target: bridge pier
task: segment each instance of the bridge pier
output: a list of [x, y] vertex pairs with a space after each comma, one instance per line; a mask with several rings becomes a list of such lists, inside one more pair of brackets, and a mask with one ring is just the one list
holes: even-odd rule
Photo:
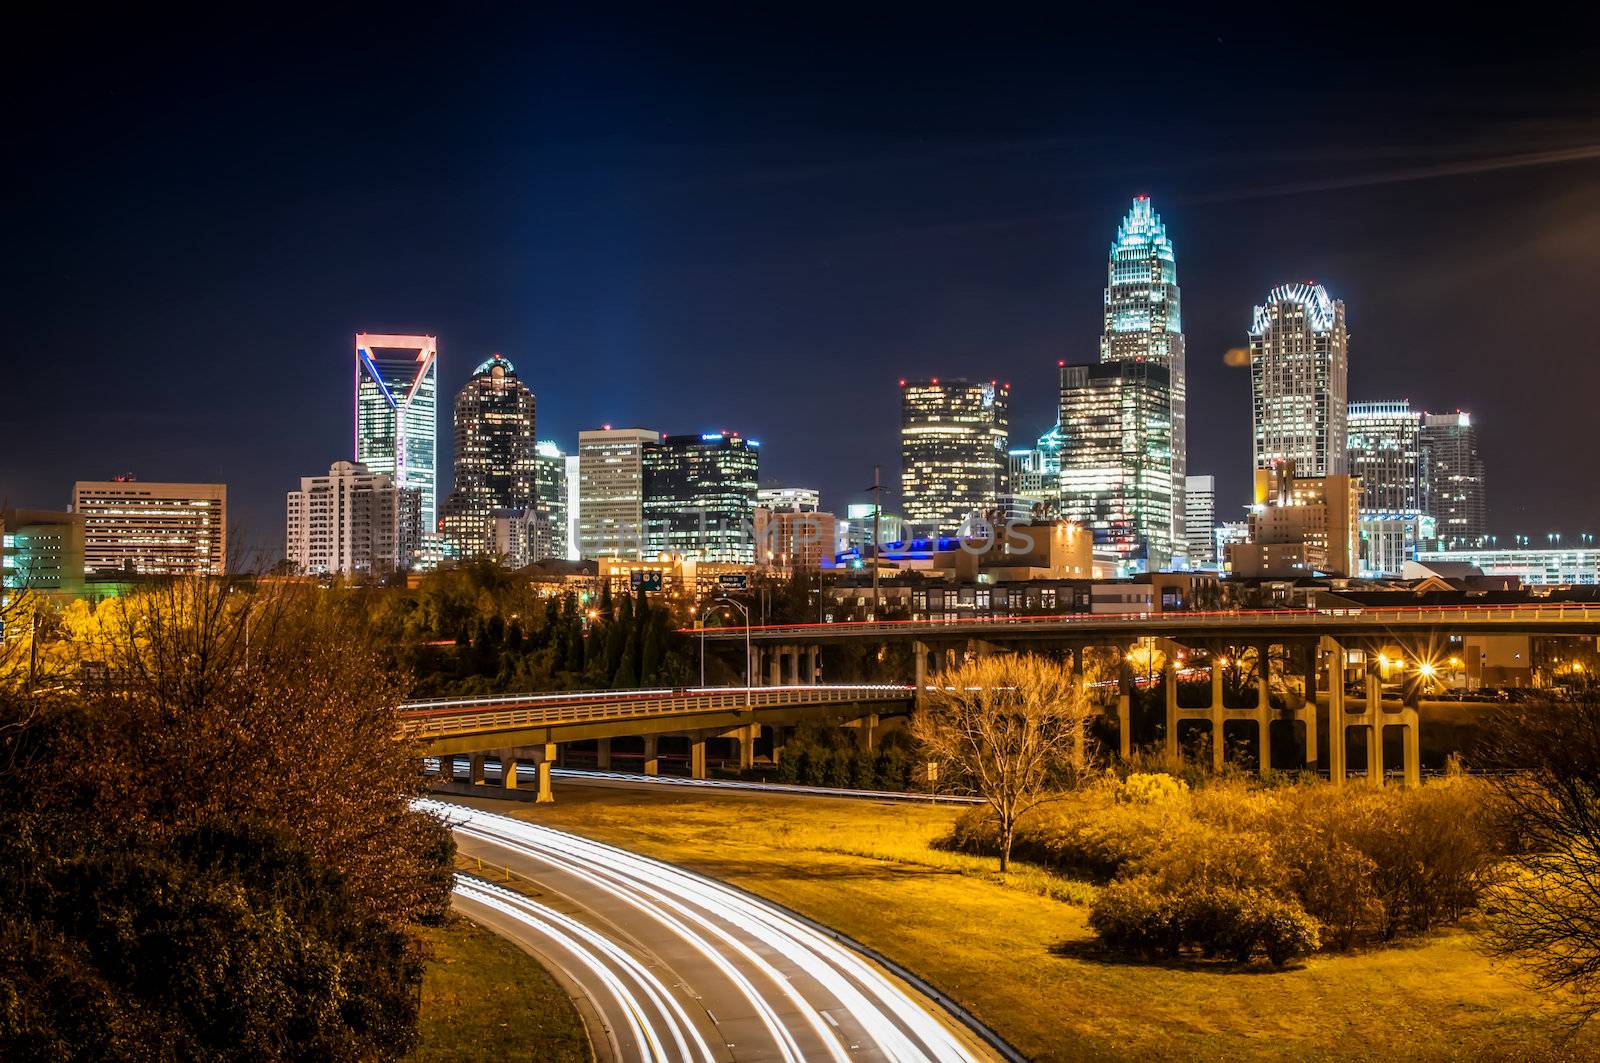
[[1320, 645], [1326, 650], [1329, 679], [1328, 688], [1328, 768], [1332, 785], [1342, 787], [1346, 780], [1347, 751], [1345, 738], [1346, 706], [1345, 673], [1348, 652], [1341, 643], [1331, 637], [1323, 636]]
[[1117, 647], [1118, 661], [1118, 690], [1117, 713], [1119, 724], [1119, 755], [1124, 762], [1131, 760], [1131, 703], [1133, 675], [1131, 664], [1127, 659], [1132, 647], [1132, 643], [1119, 643]]
[[704, 780], [707, 774], [706, 757], [706, 738], [702, 735], [692, 735], [690, 739], [690, 778], [697, 780]]
[[611, 738], [602, 738], [597, 740], [596, 765], [598, 770], [611, 770]]
[[1264, 642], [1257, 646], [1257, 689], [1258, 697], [1255, 715], [1258, 732], [1258, 773], [1264, 775], [1272, 771], [1271, 760], [1270, 725], [1271, 717], [1270, 682], [1271, 662], [1270, 645]]
[[486, 755], [482, 753], [471, 753], [469, 757], [469, 782], [474, 785], [485, 785], [485, 765]]
[[502, 783], [504, 788], [513, 790], [517, 788], [516, 763], [515, 750], [507, 749], [499, 752], [498, 756], [501, 767]]
[[1366, 727], [1367, 785], [1381, 786], [1384, 782], [1384, 731], [1387, 726], [1402, 727], [1402, 767], [1405, 786], [1420, 786], [1420, 719], [1417, 709], [1403, 703], [1400, 712], [1390, 713], [1383, 707], [1381, 682], [1376, 662], [1376, 651], [1371, 643], [1365, 648], [1364, 689], [1364, 706], [1358, 715], [1347, 711], [1344, 683], [1345, 650], [1335, 640], [1325, 637], [1322, 644], [1335, 648], [1330, 661], [1329, 730], [1328, 738], [1330, 781], [1337, 786], [1343, 786], [1347, 779], [1347, 729], [1352, 726]]
[[652, 734], [643, 736], [643, 763], [642, 772], [647, 776], [656, 776], [659, 772], [659, 764], [657, 746], [657, 736]]

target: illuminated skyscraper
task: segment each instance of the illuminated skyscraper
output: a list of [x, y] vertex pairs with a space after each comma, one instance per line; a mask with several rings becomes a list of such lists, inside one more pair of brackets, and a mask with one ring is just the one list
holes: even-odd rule
[[1008, 385], [937, 379], [901, 381], [902, 399], [901, 445], [902, 463], [901, 481], [905, 520], [919, 534], [955, 534], [970, 514], [991, 512], [1008, 489]]
[[553, 441], [538, 441], [537, 446], [537, 480], [538, 510], [532, 560], [543, 560], [547, 558], [567, 559], [569, 553], [568, 459]]
[[1421, 538], [1431, 538], [1432, 521], [1424, 519], [1421, 444], [1422, 413], [1412, 411], [1407, 400], [1375, 402], [1353, 402], [1348, 405], [1347, 429], [1349, 474], [1359, 481], [1360, 573], [1365, 576], [1400, 576], [1406, 560], [1414, 559]]
[[1344, 303], [1331, 299], [1323, 286], [1304, 282], [1273, 288], [1264, 304], [1255, 308], [1249, 336], [1253, 398], [1253, 434], [1254, 468], [1264, 470], [1283, 460], [1294, 461], [1297, 476], [1315, 478], [1347, 472], [1347, 338]]
[[414, 492], [394, 488], [388, 476], [372, 474], [361, 464], [338, 460], [325, 476], [302, 477], [300, 490], [287, 493], [286, 559], [297, 575], [339, 574], [362, 577], [384, 576], [408, 567], [416, 544], [408, 541], [407, 502], [415, 502]]
[[1207, 475], [1188, 475], [1184, 490], [1185, 520], [1185, 532], [1187, 539], [1187, 557], [1190, 567], [1196, 569], [1212, 569], [1217, 567], [1215, 504], [1215, 477]]
[[1103, 363], [1148, 362], [1168, 371], [1172, 526], [1165, 540], [1180, 550], [1185, 548], [1183, 493], [1187, 468], [1185, 340], [1182, 331], [1180, 299], [1173, 245], [1148, 196], [1139, 195], [1120, 224], [1110, 251], [1107, 286], [1104, 295], [1104, 329], [1099, 352]]
[[389, 475], [397, 487], [418, 489], [424, 531], [432, 531], [436, 525], [436, 375], [437, 345], [435, 337], [359, 333], [355, 335], [355, 461], [365, 465], [373, 475]]
[[537, 499], [536, 406], [535, 396], [518, 378], [512, 363], [497, 353], [480, 364], [458, 394], [454, 404], [454, 487], [444, 509], [445, 536], [463, 558], [494, 554], [494, 517], [503, 510], [529, 520]]
[[1469, 413], [1459, 411], [1448, 414], [1425, 414], [1420, 441], [1424, 458], [1426, 491], [1425, 508], [1435, 519], [1440, 547], [1477, 546], [1487, 532], [1485, 473], [1479, 451], [1476, 427]]
[[1096, 548], [1113, 553], [1130, 569], [1156, 570], [1167, 567], [1174, 553], [1172, 510], [1174, 492], [1171, 465], [1169, 376], [1165, 368], [1149, 361], [1060, 367], [1060, 429], [1066, 443], [1060, 454], [1060, 517], [1093, 530]]
[[660, 439], [656, 431], [635, 428], [614, 429], [607, 425], [604, 429], [580, 432], [578, 449], [579, 485], [578, 517], [580, 557], [585, 560], [605, 557], [642, 558], [644, 549], [643, 478], [643, 447]]
[[227, 486], [219, 483], [147, 483], [126, 475], [111, 481], [79, 481], [74, 485], [72, 511], [84, 521], [84, 558], [86, 573], [133, 573], [151, 575], [223, 575], [227, 565]]
[[717, 433], [663, 436], [658, 443], [645, 443], [643, 450], [643, 508], [648, 556], [666, 553], [708, 561], [754, 563], [755, 553], [752, 521], [759, 476], [759, 442], [725, 432]]

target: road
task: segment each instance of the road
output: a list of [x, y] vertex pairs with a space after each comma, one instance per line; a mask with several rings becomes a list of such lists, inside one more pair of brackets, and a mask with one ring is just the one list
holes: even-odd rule
[[585, 998], [592, 1040], [601, 1059], [665, 1061], [963, 1061], [999, 1058], [978, 1037], [943, 1013], [935, 1001], [818, 928], [739, 890], [666, 864], [579, 837], [457, 803], [427, 800], [418, 805], [452, 822], [461, 853], [483, 860], [485, 878], [507, 868], [520, 879], [521, 894], [470, 877], [459, 880], [456, 894], [459, 910], [541, 955]]

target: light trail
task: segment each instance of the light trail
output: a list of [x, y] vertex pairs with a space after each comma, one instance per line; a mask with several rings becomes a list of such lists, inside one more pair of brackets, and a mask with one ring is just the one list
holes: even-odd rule
[[[967, 1041], [926, 1009], [927, 1002], [884, 974], [877, 966], [811, 924], [739, 890], [667, 864], [569, 834], [464, 806], [424, 799], [416, 807], [441, 817], [463, 836], [538, 862], [580, 886], [577, 899], [598, 913], [612, 905], [624, 918], [609, 917], [630, 939], [664, 933], [689, 960], [707, 963], [730, 1003], [729, 1009], [755, 1014], [771, 1054], [787, 1060], [877, 1058], [906, 1063], [963, 1063], [977, 1058]], [[556, 927], [574, 940], [581, 925], [569, 919]], [[554, 924], [547, 908], [530, 916]], [[500, 895], [499, 904], [517, 908], [516, 902]], [[695, 986], [702, 993], [719, 987]], [[471, 883], [482, 894], [486, 884]]]

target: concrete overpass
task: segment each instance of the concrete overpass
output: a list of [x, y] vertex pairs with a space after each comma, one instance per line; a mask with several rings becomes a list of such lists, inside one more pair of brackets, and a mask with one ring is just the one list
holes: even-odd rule
[[455, 757], [467, 755], [471, 784], [484, 784], [487, 759], [497, 759], [504, 787], [517, 788], [516, 763], [537, 764], [539, 801], [552, 800], [550, 772], [565, 742], [596, 741], [599, 768], [610, 768], [612, 738], [642, 737], [645, 775], [658, 774], [658, 738], [667, 734], [689, 738], [691, 777], [706, 777], [706, 742], [714, 737], [737, 740], [741, 767], [751, 767], [761, 727], [789, 727], [804, 721], [835, 722], [856, 728], [860, 741], [870, 749], [880, 717], [907, 714], [914, 703], [914, 690], [906, 685], [875, 684], [871, 685], [815, 685], [579, 692], [440, 699], [402, 704], [399, 738], [417, 743], [425, 756], [439, 757], [441, 782], [455, 783]]
[[[1304, 740], [1306, 767], [1326, 767], [1336, 784], [1344, 781], [1350, 738], [1365, 739], [1368, 778], [1382, 778], [1384, 730], [1400, 728], [1403, 766], [1409, 781], [1419, 778], [1418, 704], [1428, 689], [1427, 672], [1416, 671], [1400, 699], [1386, 701], [1379, 674], [1385, 649], [1396, 649], [1414, 667], [1435, 668], [1455, 638], [1479, 635], [1577, 636], [1600, 639], [1600, 606], [1562, 603], [1517, 605], [1359, 608], [1027, 616], [958, 616], [941, 620], [844, 622], [699, 629], [691, 633], [713, 643], [750, 643], [752, 676], [772, 682], [820, 679], [819, 649], [853, 643], [902, 644], [913, 651], [913, 690], [923, 690], [968, 656], [999, 652], [1032, 652], [1064, 657], [1083, 675], [1086, 652], [1114, 650], [1119, 754], [1126, 760], [1132, 753], [1133, 647], [1150, 638], [1162, 648], [1167, 751], [1178, 753], [1180, 723], [1193, 720], [1209, 731], [1213, 764], [1219, 771], [1224, 761], [1223, 729], [1232, 720], [1255, 727], [1260, 768], [1270, 768], [1271, 726], [1276, 720], [1295, 727]], [[1182, 706], [1178, 698], [1180, 660], [1188, 661], [1187, 673], [1203, 662], [1211, 687], [1208, 704]], [[1245, 704], [1227, 704], [1223, 680], [1249, 661]], [[1274, 707], [1272, 692], [1275, 680], [1280, 696], [1290, 707]]]

